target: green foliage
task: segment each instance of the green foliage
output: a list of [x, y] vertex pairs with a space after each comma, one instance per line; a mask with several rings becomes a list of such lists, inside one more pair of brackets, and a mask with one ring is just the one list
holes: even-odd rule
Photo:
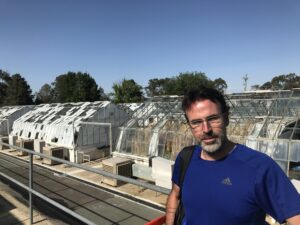
[[156, 96], [167, 95], [168, 89], [168, 87], [171, 87], [170, 83], [172, 82], [170, 78], [159, 79], [155, 78], [156, 79], [150, 79], [148, 82], [148, 86], [144, 89], [146, 89], [147, 96], [151, 97]]
[[100, 101], [104, 101], [109, 100], [109, 96], [105, 94], [104, 89], [102, 87], [98, 87], [99, 99]]
[[193, 89], [205, 87], [214, 87], [223, 92], [224, 92], [227, 87], [226, 83], [223, 79], [219, 78], [213, 81], [206, 77], [205, 73], [199, 72], [187, 72], [185, 73], [181, 73], [177, 76], [172, 78], [157, 79], [153, 79], [149, 80], [148, 85], [146, 88], [146, 92], [149, 97], [157, 96], [162, 95], [181, 95], [185, 94], [188, 90]]
[[300, 88], [300, 76], [299, 76], [294, 73], [289, 73], [291, 74], [275, 76], [272, 80], [263, 84], [260, 88], [261, 89], [266, 90], [264, 89], [279, 90], [290, 90], [293, 88]]
[[209, 80], [208, 79], [204, 73], [200, 72], [194, 72], [190, 73], [188, 72], [186, 73], [181, 73], [176, 77], [176, 81], [174, 84], [174, 89], [172, 89], [176, 92], [172, 93], [173, 94], [184, 95], [188, 90], [192, 89], [196, 89], [204, 87], [212, 87], [213, 83]]
[[267, 81], [269, 82], [264, 83], [263, 85], [259, 87], [259, 89], [264, 90], [268, 90], [272, 89], [272, 85], [271, 82]]
[[136, 83], [133, 79], [127, 80], [128, 79], [124, 79], [119, 83], [114, 83], [112, 88], [113, 88], [114, 93], [113, 94], [113, 101], [116, 103], [126, 103], [141, 102], [143, 99], [142, 87]]
[[56, 102], [75, 102], [92, 101], [96, 101], [101, 100], [100, 91], [102, 91], [98, 87], [95, 81], [88, 73], [74, 72], [69, 72], [66, 74], [59, 75], [56, 79], [52, 84], [54, 88], [54, 96]]
[[31, 95], [32, 91], [26, 80], [19, 74], [15, 74], [10, 77], [6, 77], [6, 83], [7, 87], [5, 92], [4, 105], [28, 105], [33, 103], [33, 99], [32, 101], [33, 96]]
[[10, 75], [7, 72], [0, 70], [0, 106], [3, 105], [6, 97], [7, 87], [8, 89], [8, 83], [10, 79]]
[[226, 81], [221, 78], [217, 78], [219, 79], [215, 79], [213, 82], [213, 87], [223, 93], [224, 93], [227, 88], [227, 84]]
[[54, 100], [54, 91], [52, 87], [48, 84], [44, 84], [41, 88], [36, 94], [35, 104], [52, 103]]

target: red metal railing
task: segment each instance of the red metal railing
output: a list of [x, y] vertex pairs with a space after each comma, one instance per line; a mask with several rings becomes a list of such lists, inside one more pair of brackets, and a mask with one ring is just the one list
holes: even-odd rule
[[143, 225], [163, 225], [165, 223], [166, 219], [165, 215], [162, 216], [157, 218]]

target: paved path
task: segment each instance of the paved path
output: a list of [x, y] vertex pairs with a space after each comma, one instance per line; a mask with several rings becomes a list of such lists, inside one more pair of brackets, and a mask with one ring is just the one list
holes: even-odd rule
[[[0, 220], [1, 224], [6, 225], [19, 225], [30, 224], [29, 215], [28, 203], [19, 193], [15, 191], [8, 185], [0, 181]], [[33, 220], [35, 225], [62, 225], [69, 224], [59, 219], [53, 217], [49, 215], [48, 216], [34, 209], [33, 216]]]
[[[69, 208], [97, 224], [105, 225], [108, 224], [133, 225], [141, 225], [154, 218], [158, 217], [163, 214], [162, 212], [142, 204], [124, 198], [88, 184], [63, 176], [58, 176], [54, 173], [38, 166], [34, 166], [34, 183], [33, 188], [39, 192]], [[28, 183], [28, 168], [27, 163], [12, 158], [6, 155], [0, 153], [0, 171], [27, 185]], [[56, 213], [49, 209], [54, 209], [47, 204], [48, 209], [45, 211], [45, 204], [35, 198], [35, 209], [38, 211], [34, 213], [35, 218], [34, 222], [43, 221], [45, 217], [50, 218], [46, 224], [75, 224], [74, 222], [64, 221], [63, 215], [59, 215], [56, 219]], [[0, 197], [0, 201], [6, 206], [1, 207], [0, 216], [5, 214], [8, 219], [21, 220], [12, 214], [12, 210], [18, 209], [22, 211], [24, 221], [28, 220], [28, 212], [26, 212], [26, 201], [19, 195], [16, 201], [21, 203], [15, 206], [5, 199]], [[5, 185], [1, 185], [1, 190], [5, 191]], [[17, 223], [3, 223], [6, 225]], [[25, 197], [27, 192], [23, 192]], [[4, 217], [0, 219], [2, 223]], [[21, 209], [22, 204], [25, 208]]]

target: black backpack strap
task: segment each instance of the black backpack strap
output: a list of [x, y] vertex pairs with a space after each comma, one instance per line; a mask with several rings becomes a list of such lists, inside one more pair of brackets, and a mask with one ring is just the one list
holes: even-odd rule
[[179, 196], [179, 204], [178, 206], [175, 214], [174, 225], [181, 225], [182, 223], [182, 221], [185, 215], [185, 212], [183, 204], [181, 200], [182, 188], [183, 183], [185, 175], [186, 172], [193, 154], [195, 147], [196, 146], [188, 146], [181, 150], [178, 157], [180, 157], [179, 166], [180, 171], [179, 178], [179, 185], [180, 189]]
[[190, 146], [183, 148], [181, 152], [180, 153], [180, 170], [179, 181], [180, 193], [179, 198], [181, 198], [181, 192], [184, 179], [186, 172], [193, 154], [195, 148], [195, 144], [194, 146]]

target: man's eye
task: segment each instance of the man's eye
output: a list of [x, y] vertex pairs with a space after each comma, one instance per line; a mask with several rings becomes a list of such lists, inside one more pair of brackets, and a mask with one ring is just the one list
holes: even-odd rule
[[192, 121], [192, 124], [195, 125], [199, 125], [203, 123], [203, 121], [199, 120], [195, 121]]
[[211, 117], [206, 120], [210, 121], [214, 121], [219, 119], [219, 117], [215, 116], [217, 117]]
[[221, 122], [220, 121], [221, 117], [219, 116], [215, 116], [208, 118], [207, 121], [213, 123]]

